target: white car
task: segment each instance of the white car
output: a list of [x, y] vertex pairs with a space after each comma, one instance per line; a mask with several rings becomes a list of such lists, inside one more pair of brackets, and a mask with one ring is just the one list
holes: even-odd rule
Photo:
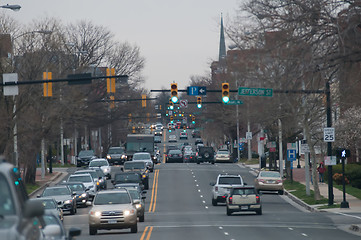
[[169, 135], [168, 142], [177, 142], [177, 138], [176, 135]]
[[86, 174], [76, 174], [70, 175], [67, 181], [68, 182], [79, 182], [83, 183], [87, 190], [88, 189], [89, 196], [90, 198], [94, 198], [95, 195], [97, 190], [96, 189], [96, 183], [92, 177], [89, 173], [84, 173]]
[[146, 162], [146, 164], [150, 172], [153, 172], [154, 170], [154, 164], [151, 157], [150, 153], [144, 152], [137, 152], [139, 153], [134, 153], [133, 155], [133, 159], [131, 160], [136, 161], [142, 161]]
[[231, 187], [240, 187], [244, 186], [243, 178], [239, 175], [237, 175], [219, 174], [215, 183], [211, 183], [210, 185], [213, 186], [212, 191], [212, 206], [216, 206], [218, 202], [222, 202], [225, 203], [226, 201], [227, 196], [230, 192]]
[[105, 175], [109, 178], [111, 178], [111, 168], [107, 159], [93, 159], [89, 164], [89, 169], [94, 169], [99, 168], [103, 171], [104, 175]]

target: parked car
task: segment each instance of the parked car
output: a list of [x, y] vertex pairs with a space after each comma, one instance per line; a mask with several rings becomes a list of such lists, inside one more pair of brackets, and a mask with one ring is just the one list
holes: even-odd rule
[[254, 211], [259, 215], [263, 214], [262, 213], [262, 209], [260, 196], [257, 194], [256, 189], [252, 186], [244, 186], [240, 187], [237, 187], [231, 188], [226, 200], [226, 213], [229, 217], [232, 213], [236, 212], [249, 211]]
[[200, 164], [202, 162], [208, 162], [212, 164], [216, 163], [215, 162], [214, 155], [214, 149], [211, 147], [206, 147], [202, 146], [204, 147], [199, 147], [197, 153], [196, 158], [197, 164]]
[[86, 203], [89, 199], [89, 195], [88, 190], [83, 183], [79, 182], [64, 182], [59, 184], [62, 185], [68, 186], [71, 191], [76, 193], [75, 198], [77, 206], [82, 206], [86, 207], [87, 206]]
[[230, 156], [230, 154], [228, 150], [218, 150], [215, 157], [215, 161], [218, 162], [232, 162]]
[[106, 157], [110, 165], [119, 165], [124, 163], [125, 160], [126, 162], [127, 157], [126, 157], [124, 149], [121, 147], [110, 147], [109, 149]]
[[44, 208], [45, 214], [49, 213], [53, 213], [54, 215], [58, 216], [61, 221], [63, 222], [64, 219], [63, 212], [62, 208], [59, 206], [57, 201], [53, 198], [49, 197], [42, 197], [44, 198], [39, 198], [29, 199], [32, 201], [38, 201], [42, 204]]
[[168, 154], [166, 163], [175, 162], [179, 162], [183, 163], [183, 155], [181, 151], [182, 150], [177, 149], [175, 150], [170, 150]]
[[89, 169], [93, 169], [100, 168], [107, 177], [109, 180], [111, 177], [111, 168], [108, 161], [105, 159], [100, 158], [98, 159], [93, 159], [89, 164]]
[[45, 212], [43, 216], [40, 220], [40, 222], [42, 226], [41, 228], [44, 235], [45, 239], [68, 240], [72, 240], [74, 236], [79, 236], [81, 233], [81, 229], [72, 227], [71, 229], [70, 227], [68, 234], [67, 233], [62, 222], [58, 219], [55, 213], [51, 212]]
[[257, 192], [264, 191], [276, 191], [281, 195], [283, 195], [284, 191], [283, 181], [279, 172], [273, 171], [260, 171], [258, 174], [257, 178], [255, 180], [255, 187], [257, 191]]
[[102, 191], [98, 192], [95, 197], [93, 203], [89, 202], [88, 201], [88, 205], [93, 206], [89, 212], [89, 234], [93, 235], [97, 234], [97, 231], [101, 229], [105, 229], [109, 230], [114, 229], [119, 229], [130, 228], [132, 233], [137, 233], [137, 210], [134, 205], [132, 201], [131, 197], [129, 193], [126, 189], [115, 189], [111, 190]]
[[137, 152], [139, 153], [134, 153], [132, 160], [135, 161], [142, 161], [146, 162], [146, 164], [150, 172], [153, 172], [154, 170], [154, 164], [151, 157], [150, 153], [144, 152]]
[[218, 202], [226, 202], [226, 197], [232, 187], [240, 187], [244, 186], [243, 178], [239, 175], [238, 175], [218, 174], [216, 182], [209, 183], [212, 187], [212, 204], [213, 206], [217, 206]]
[[90, 161], [93, 159], [97, 158], [94, 151], [92, 150], [84, 150], [80, 151], [77, 157], [77, 167], [88, 166]]
[[38, 220], [44, 213], [44, 208], [41, 202], [29, 201], [25, 186], [20, 175], [20, 172], [17, 168], [1, 159], [0, 160], [0, 217], [0, 239], [19, 239], [34, 240], [43, 239], [41, 230], [41, 226]]
[[59, 186], [50, 187], [46, 187], [43, 192], [42, 194], [37, 196], [38, 198], [45, 197], [50, 197], [55, 199], [55, 200], [62, 209], [64, 211], [69, 211], [71, 215], [73, 215], [77, 212], [76, 203], [75, 197], [76, 193], [71, 191], [67, 186], [63, 186], [59, 185]]

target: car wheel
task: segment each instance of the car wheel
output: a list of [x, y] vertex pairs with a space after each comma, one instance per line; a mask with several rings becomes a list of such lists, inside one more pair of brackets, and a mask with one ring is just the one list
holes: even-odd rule
[[97, 229], [89, 226], [89, 234], [92, 235], [96, 235], [97, 233]]
[[258, 215], [262, 215], [262, 208], [261, 208], [257, 210], [256, 211], [257, 216]]
[[144, 214], [143, 215], [139, 217], [139, 222], [144, 222], [145, 217]]
[[200, 164], [199, 160], [198, 162], [197, 160], [197, 164]]
[[215, 164], [214, 160], [213, 162], [212, 160], [211, 164]]
[[216, 199], [212, 199], [212, 204], [213, 206], [217, 206], [217, 200]]
[[137, 228], [137, 224], [136, 224], [132, 226], [131, 229], [131, 233], [137, 233], [138, 229]]
[[227, 206], [226, 212], [227, 214], [227, 216], [231, 216], [232, 212]]
[[284, 191], [283, 190], [279, 190], [278, 193], [279, 195], [283, 195], [284, 193]]

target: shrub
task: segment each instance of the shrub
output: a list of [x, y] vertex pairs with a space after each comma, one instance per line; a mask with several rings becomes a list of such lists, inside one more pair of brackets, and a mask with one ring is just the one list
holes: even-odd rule
[[[342, 184], [343, 174], [341, 173], [336, 173], [333, 175], [333, 179], [336, 183], [337, 184], [339, 185]], [[348, 184], [349, 184], [349, 180], [347, 178], [345, 173], [345, 183]]]

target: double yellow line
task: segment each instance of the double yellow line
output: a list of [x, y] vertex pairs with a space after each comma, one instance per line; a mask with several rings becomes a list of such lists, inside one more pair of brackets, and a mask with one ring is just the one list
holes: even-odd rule
[[158, 185], [159, 169], [156, 169], [154, 174], [153, 185], [151, 199], [149, 208], [148, 212], [153, 212], [155, 211], [157, 196]]
[[[147, 226], [144, 231], [140, 239], [141, 240], [145, 240], [143, 239], [148, 240], [149, 240], [153, 229], [153, 227], [149, 227]], [[146, 238], [144, 237], [147, 236]]]

